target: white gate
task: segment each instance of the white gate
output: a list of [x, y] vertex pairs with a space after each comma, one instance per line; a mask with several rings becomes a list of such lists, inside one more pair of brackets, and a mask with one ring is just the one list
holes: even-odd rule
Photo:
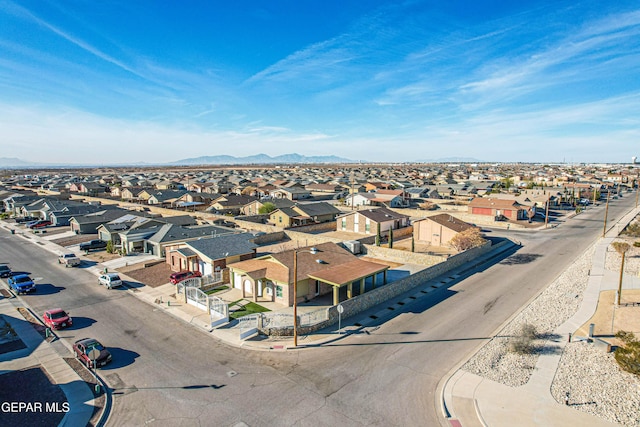
[[211, 324], [212, 328], [224, 323], [228, 323], [229, 319], [229, 308], [228, 303], [217, 297], [213, 296], [208, 296], [208, 307], [210, 315]]
[[209, 310], [208, 297], [206, 293], [195, 287], [185, 287], [186, 295], [188, 304], [196, 306], [198, 308], [208, 312]]

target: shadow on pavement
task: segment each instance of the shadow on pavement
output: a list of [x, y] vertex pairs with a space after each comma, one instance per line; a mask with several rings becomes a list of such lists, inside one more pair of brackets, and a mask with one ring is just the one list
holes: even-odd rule
[[68, 327], [67, 330], [76, 330], [86, 328], [97, 322], [94, 319], [80, 316], [81, 317], [77, 317], [72, 315], [73, 322], [72, 326]]
[[108, 364], [100, 369], [104, 371], [112, 370], [116, 369], [133, 364], [140, 355], [139, 353], [117, 347], [107, 347], [112, 356], [112, 361]]
[[84, 269], [92, 267], [98, 264], [96, 263], [98, 262], [86, 260], [82, 260], [81, 264], [77, 267], [83, 269]]
[[58, 293], [61, 291], [66, 289], [65, 287], [57, 286], [50, 284], [37, 284], [35, 293], [39, 295], [48, 295]]

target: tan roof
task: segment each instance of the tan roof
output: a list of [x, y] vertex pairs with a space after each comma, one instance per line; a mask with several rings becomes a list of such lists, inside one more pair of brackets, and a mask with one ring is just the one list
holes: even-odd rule
[[320, 281], [338, 286], [358, 280], [362, 278], [370, 276], [388, 269], [388, 266], [358, 259], [351, 262], [309, 274], [309, 277]]
[[421, 219], [414, 222], [429, 220], [433, 221], [439, 224], [456, 232], [460, 232], [474, 227], [474, 226], [463, 221], [448, 214], [440, 214]]
[[[359, 279], [370, 275], [374, 272], [384, 271], [388, 266], [360, 260], [348, 251], [334, 243], [324, 243], [315, 246], [317, 254], [310, 254], [311, 246], [299, 248], [297, 250], [297, 280], [303, 280], [309, 277], [327, 277], [319, 280], [340, 284]], [[254, 259], [228, 264], [230, 268], [241, 271], [253, 278], [266, 278], [285, 283], [293, 283], [293, 277], [294, 249]]]
[[288, 269], [279, 263], [273, 261], [273, 260], [261, 258], [257, 258], [229, 264], [229, 267], [244, 272], [253, 279], [268, 278], [272, 280], [284, 283], [289, 283], [288, 276]]

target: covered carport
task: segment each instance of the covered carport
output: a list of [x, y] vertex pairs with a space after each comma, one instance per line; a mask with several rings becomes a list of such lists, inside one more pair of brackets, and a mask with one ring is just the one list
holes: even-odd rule
[[354, 283], [358, 288], [358, 294], [361, 295], [365, 293], [365, 280], [371, 276], [374, 289], [376, 286], [376, 278], [379, 273], [383, 274], [383, 285], [387, 283], [387, 271], [390, 267], [376, 263], [358, 259], [356, 260], [333, 267], [321, 270], [308, 275], [309, 278], [331, 285], [333, 288], [333, 305], [338, 305], [340, 302], [340, 289], [346, 286], [346, 296], [348, 300], [354, 297]]

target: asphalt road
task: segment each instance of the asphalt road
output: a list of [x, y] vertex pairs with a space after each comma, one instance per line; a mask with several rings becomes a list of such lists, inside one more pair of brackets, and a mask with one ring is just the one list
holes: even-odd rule
[[[218, 342], [206, 334], [137, 299], [124, 290], [108, 290], [97, 285], [97, 278], [82, 269], [67, 269], [58, 265], [54, 255], [19, 237], [0, 231], [0, 260], [39, 279], [39, 293], [21, 297], [38, 312], [57, 306], [69, 309], [76, 323], [73, 329], [62, 331], [59, 336], [70, 341], [85, 337], [96, 337], [112, 350], [115, 361], [101, 372], [114, 391], [114, 406], [109, 425], [145, 425], [174, 426], [207, 425], [234, 426], [241, 422], [251, 426], [390, 426], [437, 425], [443, 421], [436, 393], [439, 381], [528, 301], [548, 285], [602, 233], [604, 208], [602, 204], [552, 229], [529, 232], [509, 232], [524, 244], [517, 252], [495, 264], [484, 266], [446, 289], [441, 288], [407, 307], [404, 312], [360, 333], [320, 348], [283, 352], [259, 352], [234, 348]], [[635, 195], [611, 202], [609, 209], [610, 225], [636, 204]]]

